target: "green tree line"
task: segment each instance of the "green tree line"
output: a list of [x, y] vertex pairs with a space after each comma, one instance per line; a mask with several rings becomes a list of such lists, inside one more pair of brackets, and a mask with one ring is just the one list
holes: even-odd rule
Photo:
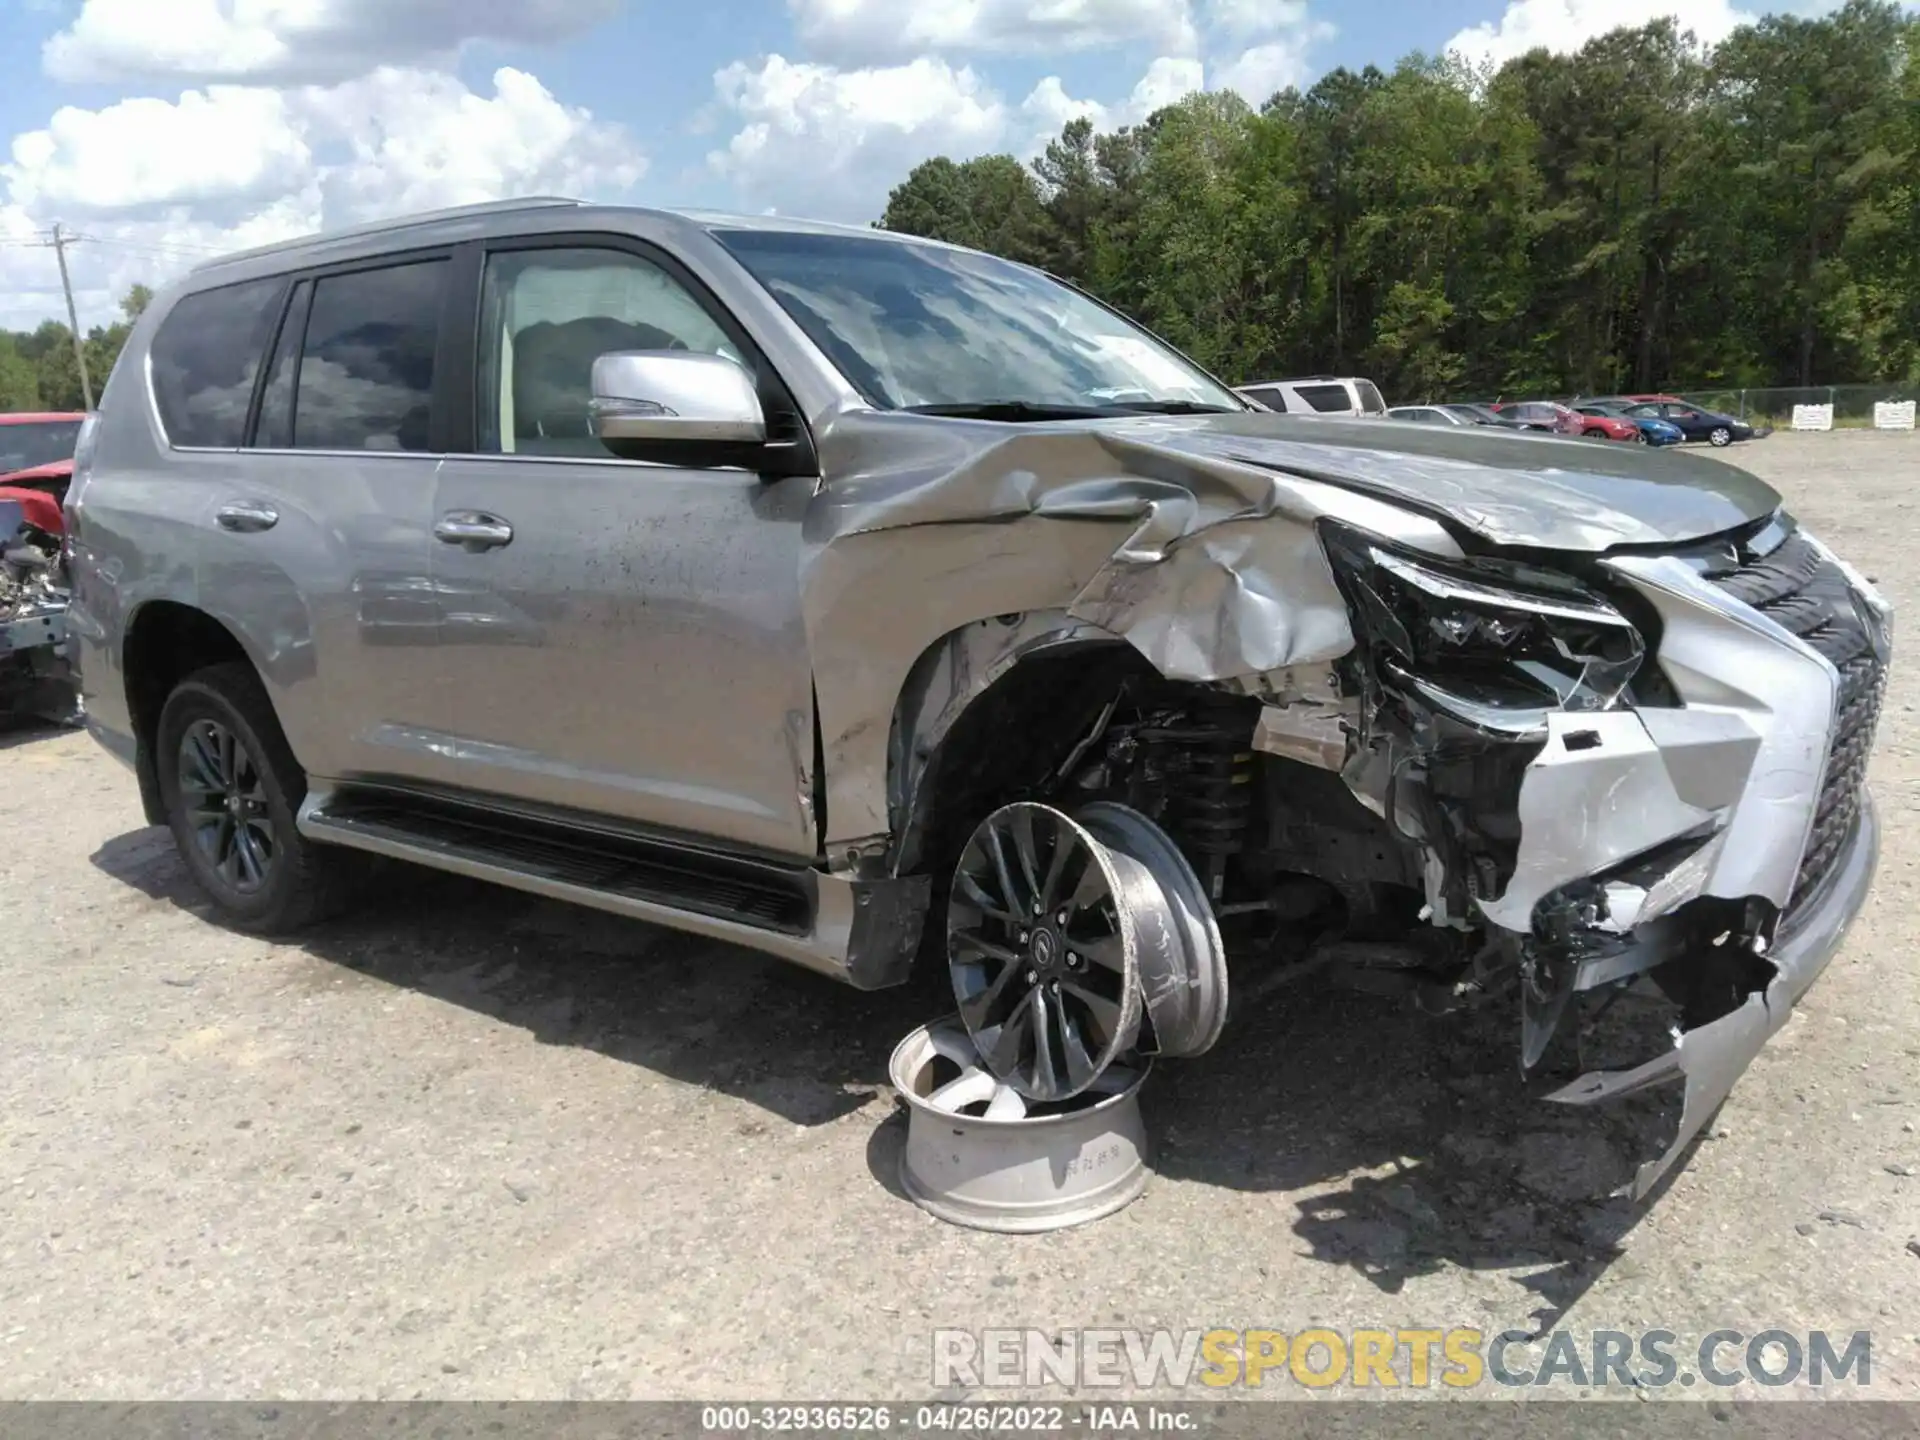
[[[70, 327], [48, 319], [32, 331], [0, 330], [0, 411], [81, 411], [86, 405]], [[136, 320], [153, 297], [147, 286], [134, 285], [120, 302], [121, 318], [110, 325], [91, 327], [83, 342], [87, 368], [96, 400]]]
[[1124, 310], [1235, 383], [1282, 374], [1367, 373], [1397, 402], [1501, 394], [1920, 380], [1920, 52], [1920, 25], [1887, 0], [1853, 0], [1823, 19], [1766, 17], [1708, 48], [1668, 21], [1614, 31], [1565, 56], [1536, 50], [1493, 70], [1415, 54], [1390, 71], [1335, 69], [1307, 90], [1283, 90], [1256, 111], [1231, 94], [1197, 93], [1131, 127], [1101, 133], [1085, 120], [1071, 122], [1030, 167], [1007, 155], [922, 163], [891, 193], [880, 227], [958, 242], [1045, 267]]

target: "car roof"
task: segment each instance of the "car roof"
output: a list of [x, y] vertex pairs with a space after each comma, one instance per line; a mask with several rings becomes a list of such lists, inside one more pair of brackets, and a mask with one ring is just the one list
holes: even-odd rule
[[72, 422], [84, 421], [86, 417], [85, 412], [12, 412], [0, 414], [0, 425]]
[[415, 233], [444, 229], [460, 232], [466, 223], [517, 214], [541, 214], [571, 208], [603, 218], [622, 214], [663, 219], [704, 231], [749, 230], [774, 233], [827, 234], [958, 251], [967, 249], [936, 240], [863, 226], [777, 215], [745, 215], [706, 209], [601, 205], [569, 197], [531, 196], [410, 214], [350, 227], [319, 232], [214, 257], [192, 268], [191, 275], [208, 278], [230, 268], [239, 269], [265, 259], [281, 259], [296, 266], [313, 251], [340, 252], [336, 258], [393, 249], [393, 242], [431, 244], [449, 237]]
[[1320, 375], [1315, 376], [1291, 377], [1253, 381], [1247, 382], [1238, 388], [1244, 389], [1288, 385], [1317, 384], [1337, 384], [1356, 383], [1364, 377], [1347, 377]]

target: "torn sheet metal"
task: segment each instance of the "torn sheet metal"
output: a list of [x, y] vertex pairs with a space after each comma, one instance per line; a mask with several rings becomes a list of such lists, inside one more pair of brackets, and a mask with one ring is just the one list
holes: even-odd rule
[[1740, 1076], [1774, 1033], [1786, 1024], [1795, 1005], [1824, 970], [1866, 898], [1878, 859], [1879, 837], [1877, 820], [1870, 801], [1863, 803], [1847, 849], [1822, 889], [1778, 936], [1765, 957], [1776, 969], [1771, 982], [1726, 1016], [1681, 1034], [1673, 1049], [1631, 1070], [1588, 1073], [1547, 1097], [1554, 1102], [1579, 1105], [1600, 1103], [1683, 1077], [1686, 1086], [1682, 1117], [1676, 1137], [1662, 1154], [1640, 1166], [1627, 1192], [1636, 1201], [1650, 1193], [1728, 1096]]
[[1258, 678], [1243, 688], [1263, 701], [1252, 741], [1254, 750], [1340, 773], [1346, 766], [1364, 726], [1360, 698], [1344, 694], [1336, 671], [1331, 665], [1293, 667]]
[[1186, 425], [1164, 420], [1020, 430], [894, 414], [841, 415], [821, 441], [833, 482], [818, 493], [807, 516], [802, 596], [820, 705], [830, 853], [889, 832], [887, 761], [897, 698], [921, 657], [964, 628], [995, 617], [1052, 612], [1126, 642], [1171, 680], [1225, 681], [1337, 658], [1353, 646], [1347, 611], [1318, 540], [1316, 522], [1331, 516], [1427, 553], [1457, 558], [1460, 548], [1437, 522], [1348, 490], [1220, 457], [1172, 452], [1166, 442]]
[[[1599, 714], [1549, 713], [1547, 744], [1525, 772], [1519, 798], [1521, 837], [1514, 875], [1499, 899], [1479, 902], [1488, 919], [1510, 931], [1530, 933], [1537, 902], [1566, 884], [1601, 872], [1696, 830], [1719, 826], [1742, 795], [1762, 738], [1741, 714], [1708, 711], [1614, 712]], [[1650, 732], [1650, 718], [1660, 717], [1660, 739]]]

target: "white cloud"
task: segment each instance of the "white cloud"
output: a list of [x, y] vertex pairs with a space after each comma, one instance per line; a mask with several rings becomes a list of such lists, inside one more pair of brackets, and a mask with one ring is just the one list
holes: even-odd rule
[[1175, 54], [1190, 51], [1196, 42], [1189, 0], [788, 0], [801, 43], [834, 62], [873, 61], [941, 51], [1049, 53], [1145, 43]]
[[1057, 76], [1043, 78], [1022, 104], [1020, 113], [1035, 126], [1035, 136], [1028, 149], [1029, 155], [1038, 153], [1070, 120], [1088, 118], [1097, 130], [1111, 130], [1140, 123], [1157, 110], [1205, 87], [1204, 67], [1197, 58], [1163, 57], [1154, 60], [1126, 100], [1110, 105], [1070, 97]]
[[1304, 0], [1261, 0], [1257, 7], [1249, 0], [1214, 0], [1212, 22], [1243, 39], [1251, 35], [1276, 36], [1245, 48], [1232, 58], [1206, 66], [1195, 57], [1163, 56], [1154, 61], [1126, 100], [1113, 104], [1071, 97], [1058, 76], [1044, 77], [1019, 108], [1035, 132], [1025, 153], [1036, 154], [1070, 121], [1084, 116], [1102, 131], [1140, 123], [1157, 110], [1205, 88], [1237, 92], [1256, 108], [1285, 86], [1303, 83], [1310, 76], [1309, 51], [1334, 32], [1331, 26], [1311, 19]]
[[0, 166], [11, 199], [20, 206], [69, 215], [215, 202], [225, 204], [272, 198], [285, 193], [288, 177], [304, 174], [313, 160], [306, 143], [292, 124], [283, 93], [257, 88], [213, 87], [206, 91], [187, 91], [176, 103], [150, 98], [127, 99], [95, 112], [68, 106], [56, 112], [46, 128], [16, 136], [11, 147], [11, 162]]
[[1637, 27], [1670, 16], [1682, 30], [1692, 30], [1703, 42], [1718, 43], [1735, 28], [1756, 18], [1724, 0], [1511, 0], [1499, 21], [1485, 23], [1460, 31], [1447, 46], [1472, 61], [1500, 64], [1538, 47], [1561, 53], [1573, 52], [1592, 39], [1619, 27]]
[[1232, 37], [1245, 38], [1292, 26], [1298, 23], [1298, 15], [1306, 10], [1305, 0], [1210, 0], [1207, 9], [1207, 19], [1212, 28]]
[[612, 14], [620, 0], [84, 0], [74, 22], [47, 41], [43, 51], [44, 68], [53, 78], [71, 82], [97, 82], [156, 76], [210, 80], [321, 82], [351, 78], [383, 64], [410, 64], [449, 56], [474, 39], [529, 44], [549, 42], [583, 30]]
[[710, 167], [732, 181], [746, 205], [819, 218], [865, 222], [878, 216], [888, 191], [915, 165], [939, 153], [964, 157], [995, 149], [1003, 139], [1009, 115], [1000, 97], [970, 68], [955, 69], [943, 60], [924, 57], [899, 66], [844, 70], [828, 65], [792, 62], [776, 54], [754, 64], [734, 63], [714, 77], [720, 105], [740, 123], [727, 146], [709, 153]]
[[1257, 109], [1277, 92], [1289, 86], [1303, 85], [1312, 73], [1308, 53], [1315, 36], [1303, 35], [1252, 46], [1217, 71], [1215, 88], [1235, 92]]
[[[183, 94], [177, 102], [134, 99], [93, 111], [63, 109], [46, 128], [15, 138], [9, 163], [0, 166], [0, 232], [17, 224], [29, 233], [59, 217], [85, 238], [71, 250], [84, 327], [111, 320], [114, 299], [135, 281], [163, 282], [204, 256], [359, 221], [444, 205], [545, 191], [615, 199], [643, 176], [647, 159], [623, 130], [557, 101], [533, 76], [505, 67], [492, 76], [492, 94], [475, 93], [448, 73], [388, 68], [343, 85], [285, 90], [218, 86]], [[0, 247], [0, 324], [32, 323], [59, 310], [57, 278], [49, 251]]]
[[318, 175], [328, 225], [519, 194], [544, 193], [615, 195], [631, 188], [646, 171], [646, 160], [622, 128], [595, 120], [587, 110], [564, 106], [530, 74], [504, 67], [494, 73], [494, 96], [477, 95], [451, 74], [389, 68], [337, 87], [297, 92], [290, 103], [312, 133], [345, 141], [351, 156], [341, 163], [322, 166]]

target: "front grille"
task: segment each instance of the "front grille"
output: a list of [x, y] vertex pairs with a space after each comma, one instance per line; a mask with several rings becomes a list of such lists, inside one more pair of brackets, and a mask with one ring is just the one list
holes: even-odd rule
[[1712, 577], [1722, 589], [1798, 636], [1835, 666], [1840, 682], [1827, 764], [1811, 830], [1789, 907], [1814, 889], [1836, 861], [1857, 816], [1874, 735], [1886, 687], [1886, 667], [1876, 652], [1862, 602], [1854, 593], [1843, 572], [1797, 531], [1770, 553]]

